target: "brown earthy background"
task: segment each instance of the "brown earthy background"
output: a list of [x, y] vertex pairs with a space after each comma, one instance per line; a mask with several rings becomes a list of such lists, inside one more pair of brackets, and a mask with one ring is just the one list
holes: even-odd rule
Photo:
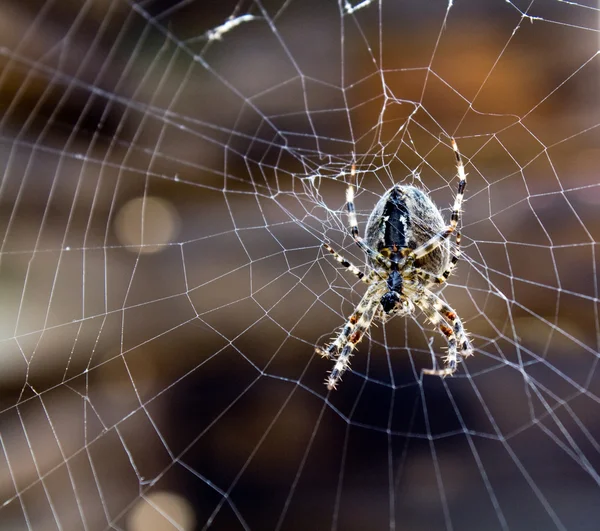
[[[13, 530], [190, 529], [241, 530], [593, 530], [600, 519], [600, 329], [598, 284], [600, 117], [600, 14], [597, 2], [466, 0], [376, 0], [349, 14], [359, 0], [179, 1], [7, 1], [0, 10], [0, 528]], [[425, 377], [419, 372], [444, 356], [444, 342], [421, 315], [378, 325], [361, 345], [338, 391], [328, 394], [323, 381], [332, 364], [314, 355], [314, 346], [326, 343], [365, 290], [321, 250], [327, 240], [360, 266], [364, 260], [345, 229], [344, 191], [355, 161], [360, 229], [379, 196], [396, 181], [426, 188], [448, 218], [457, 183], [450, 137], [457, 138], [469, 178], [462, 222], [464, 256], [443, 294], [471, 331], [476, 352], [451, 379]]]

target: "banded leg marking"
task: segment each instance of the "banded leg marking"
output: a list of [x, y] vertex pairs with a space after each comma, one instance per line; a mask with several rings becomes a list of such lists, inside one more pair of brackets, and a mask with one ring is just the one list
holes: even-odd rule
[[454, 373], [456, 369], [458, 352], [463, 357], [467, 357], [473, 355], [471, 344], [465, 330], [461, 320], [453, 309], [439, 297], [425, 288], [419, 306], [424, 312], [428, 319], [436, 326], [446, 338], [448, 342], [448, 354], [445, 358], [447, 368], [439, 370], [424, 370], [424, 374], [432, 374], [440, 376], [445, 376]]
[[421, 268], [415, 268], [411, 269], [405, 273], [406, 277], [410, 278], [414, 275], [418, 276], [421, 279], [430, 284], [442, 284], [447, 281], [459, 260], [461, 252], [460, 251], [461, 234], [457, 231], [456, 236], [456, 248], [453, 253], [453, 255], [447, 269], [441, 275], [435, 275]]
[[329, 344], [326, 348], [316, 347], [315, 350], [320, 356], [329, 359], [335, 359], [338, 352], [347, 342], [355, 327], [369, 307], [373, 300], [379, 305], [379, 298], [374, 298], [374, 294], [380, 287], [375, 284], [370, 285], [357, 307], [333, 342]]
[[444, 359], [446, 367], [439, 369], [423, 369], [423, 374], [445, 377], [451, 375], [456, 371], [457, 365], [457, 342], [455, 334], [453, 330], [445, 321], [442, 317], [426, 299], [416, 301], [416, 303], [426, 316], [431, 323], [444, 335], [448, 344], [448, 351], [447, 355]]
[[357, 322], [352, 332], [337, 359], [335, 364], [326, 381], [327, 389], [331, 390], [335, 389], [343, 373], [347, 370], [352, 352], [358, 343], [360, 342], [371, 325], [376, 312], [376, 309], [379, 304], [380, 296], [376, 295], [370, 299], [367, 303], [366, 309]]
[[368, 285], [372, 284], [374, 279], [382, 279], [384, 278], [373, 269], [367, 276], [362, 272], [355, 266], [345, 258], [335, 251], [331, 246], [327, 244], [323, 244], [326, 250], [333, 255], [334, 259], [343, 266], [351, 273], [364, 283]]
[[[351, 185], [346, 188], [346, 198], [350, 230], [353, 238], [357, 244], [365, 254], [375, 262], [388, 269], [392, 268], [392, 261], [387, 258], [377, 251], [374, 250], [367, 246], [363, 239], [359, 234], [356, 213], [354, 203], [354, 187]], [[352, 175], [354, 176], [355, 172], [355, 168], [353, 165]]]
[[452, 145], [455, 155], [459, 179], [458, 190], [453, 206], [450, 223], [447, 227], [435, 235], [426, 242], [408, 254], [407, 257], [415, 260], [423, 257], [430, 253], [442, 244], [456, 229], [459, 222], [461, 209], [467, 180], [463, 162], [456, 141], [452, 138]]

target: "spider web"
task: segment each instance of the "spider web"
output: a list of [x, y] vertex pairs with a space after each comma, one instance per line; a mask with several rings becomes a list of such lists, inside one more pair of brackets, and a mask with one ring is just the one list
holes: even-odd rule
[[[600, 515], [600, 414], [598, 257], [600, 192], [598, 177], [599, 6], [596, 2], [451, 0], [446, 2], [258, 0], [234, 2], [98, 0], [74, 3], [42, 2], [3, 4], [0, 20], [1, 161], [0, 340], [2, 404], [0, 418], [0, 521], [4, 529], [225, 529], [373, 529], [595, 529]], [[360, 231], [377, 200], [394, 182], [413, 184], [427, 191], [448, 219], [458, 183], [450, 138], [456, 138], [469, 175], [462, 218], [463, 256], [441, 295], [458, 313], [472, 336], [475, 352], [450, 379], [423, 376], [421, 370], [443, 364], [446, 343], [420, 313], [373, 326], [336, 391], [328, 392], [323, 382], [333, 363], [315, 356], [314, 348], [330, 340], [358, 302], [365, 288], [321, 247], [327, 241], [360, 268], [365, 260], [348, 233], [343, 191], [353, 183]]]

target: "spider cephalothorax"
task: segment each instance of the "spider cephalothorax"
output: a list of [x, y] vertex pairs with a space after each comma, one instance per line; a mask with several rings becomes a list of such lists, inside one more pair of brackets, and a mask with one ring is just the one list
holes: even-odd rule
[[[344, 266], [368, 286], [367, 291], [339, 334], [325, 349], [317, 348], [318, 354], [337, 361], [326, 382], [329, 389], [333, 389], [348, 366], [352, 351], [367, 331], [375, 318], [384, 321], [395, 315], [412, 313], [416, 305], [445, 337], [448, 343], [448, 353], [445, 359], [446, 367], [438, 370], [428, 369], [424, 373], [442, 376], [453, 374], [457, 366], [459, 352], [462, 357], [472, 355], [472, 348], [461, 321], [453, 309], [432, 291], [446, 282], [459, 258], [460, 233], [456, 232], [466, 183], [466, 174], [456, 142], [452, 140], [459, 177], [458, 192], [454, 202], [450, 224], [445, 223], [440, 211], [426, 193], [417, 187], [405, 185], [395, 185], [384, 193], [369, 216], [364, 239], [359, 236], [354, 204], [354, 191], [352, 185], [347, 188], [346, 197], [351, 235], [367, 257], [369, 271], [366, 275], [326, 244], [327, 250]], [[452, 251], [449, 236], [456, 234], [456, 246]]]

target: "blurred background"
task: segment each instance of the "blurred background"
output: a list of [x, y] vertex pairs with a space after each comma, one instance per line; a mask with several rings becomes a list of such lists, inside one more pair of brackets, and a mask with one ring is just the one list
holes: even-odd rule
[[[288, 0], [7, 1], [0, 8], [0, 528], [12, 530], [322, 530], [506, 530], [596, 530], [600, 512], [600, 339], [598, 249], [600, 238], [600, 105], [600, 8], [597, 2], [466, 0], [421, 2]], [[421, 315], [377, 325], [360, 347], [338, 391], [328, 393], [323, 381], [332, 364], [314, 355], [314, 347], [326, 343], [360, 299], [365, 288], [321, 250], [327, 240], [359, 266], [365, 262], [346, 230], [344, 189], [354, 183], [361, 231], [378, 197], [395, 182], [414, 184], [428, 191], [448, 219], [457, 184], [451, 137], [456, 137], [469, 175], [462, 224], [464, 257], [441, 295], [456, 309], [473, 337], [476, 354], [445, 380], [423, 376], [421, 370], [443, 362], [444, 342]]]

